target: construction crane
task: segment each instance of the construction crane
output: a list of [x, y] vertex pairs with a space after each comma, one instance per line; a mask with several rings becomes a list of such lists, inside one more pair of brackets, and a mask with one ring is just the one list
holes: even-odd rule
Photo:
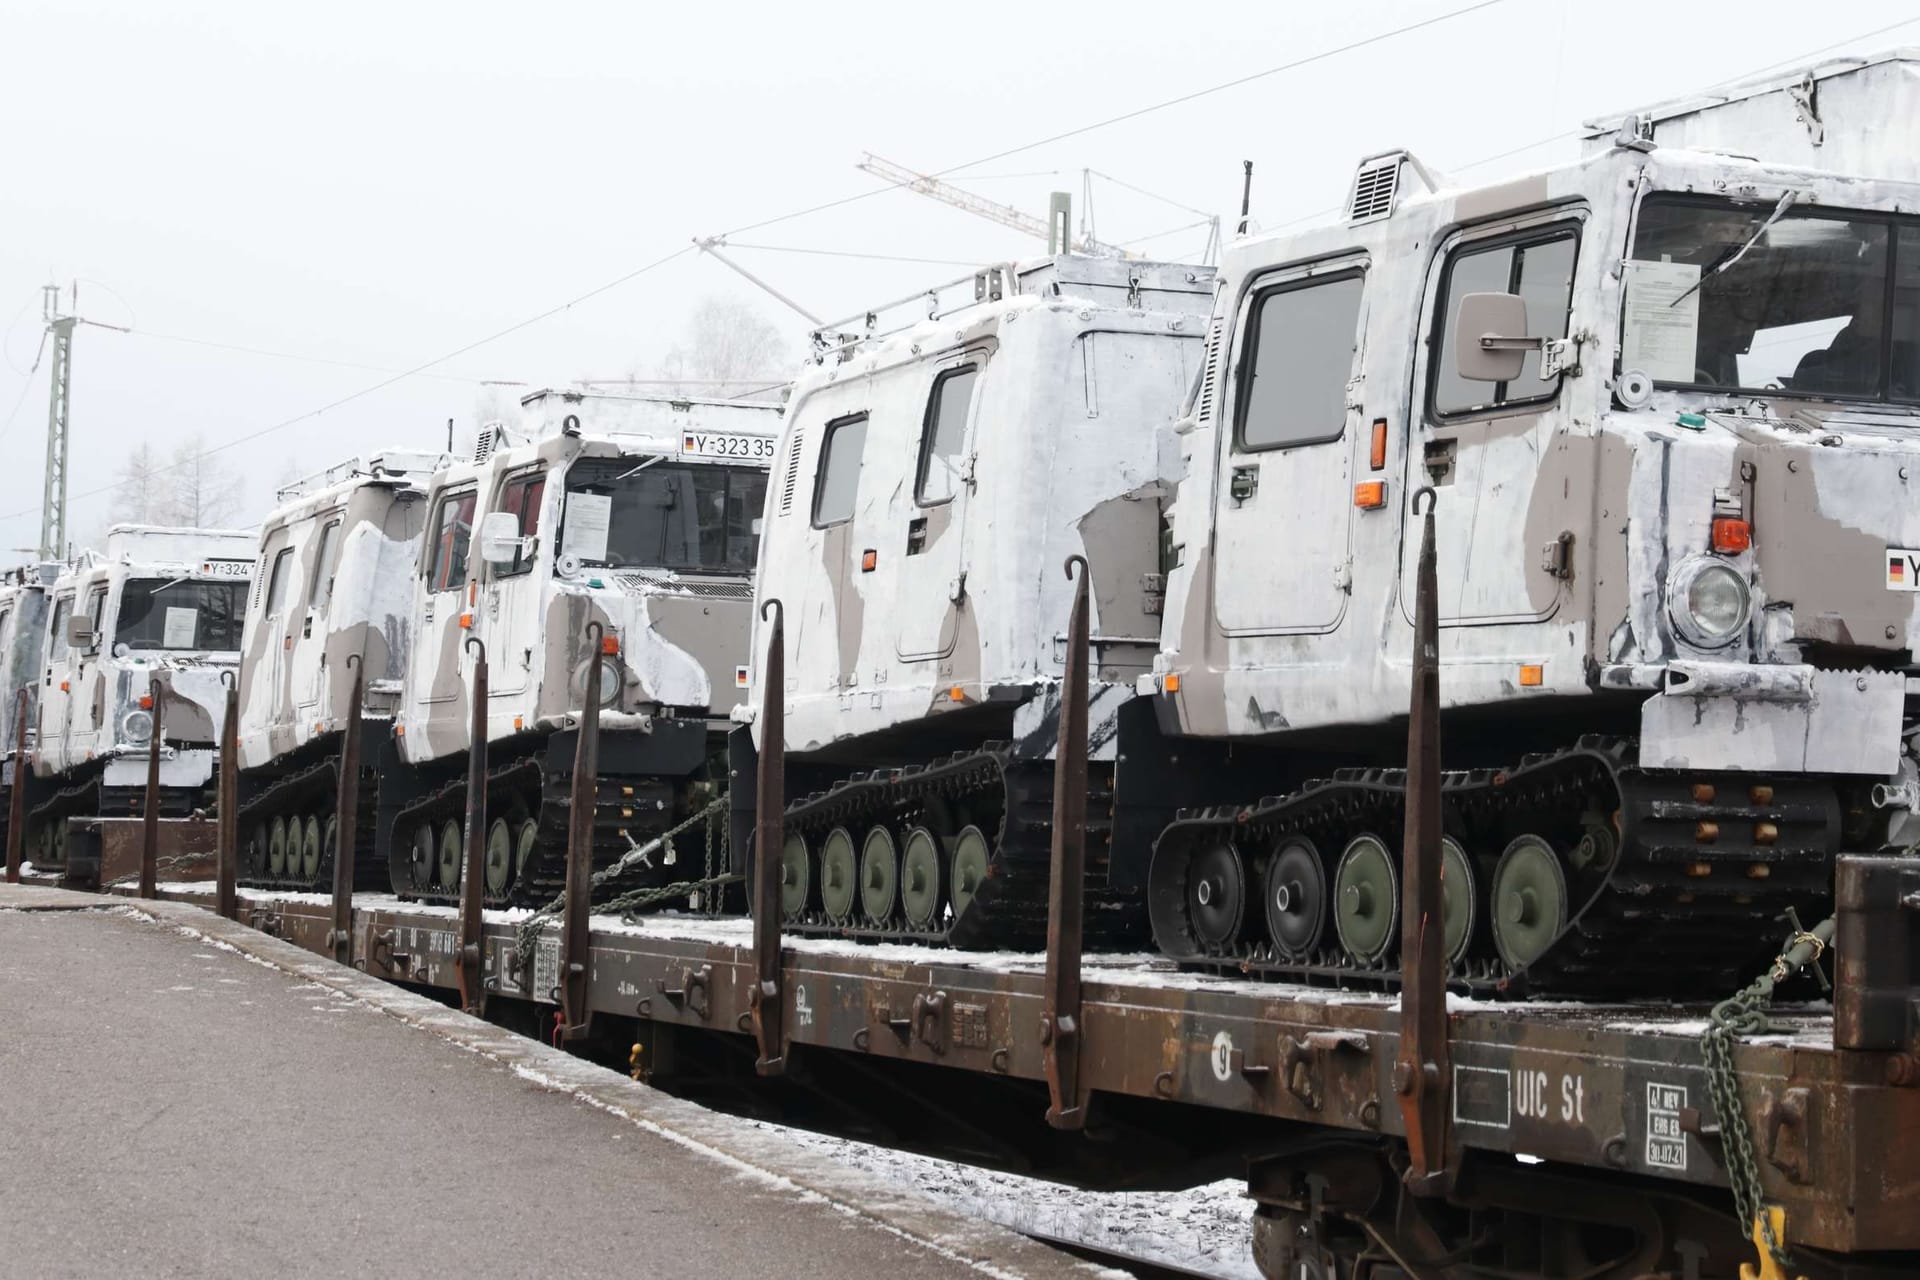
[[1056, 195], [1050, 220], [1043, 220], [1013, 207], [980, 197], [939, 179], [910, 169], [866, 152], [857, 167], [886, 181], [1053, 244], [1067, 241], [1072, 251], [1093, 256], [1114, 257], [1132, 256], [1115, 246], [1104, 244], [1088, 234], [1073, 239], [1068, 228], [1064, 196]]

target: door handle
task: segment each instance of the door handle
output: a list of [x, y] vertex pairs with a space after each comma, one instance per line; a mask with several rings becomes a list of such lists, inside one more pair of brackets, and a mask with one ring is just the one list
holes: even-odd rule
[[1230, 478], [1230, 495], [1237, 502], [1249, 501], [1257, 492], [1259, 476], [1259, 464], [1234, 466]]

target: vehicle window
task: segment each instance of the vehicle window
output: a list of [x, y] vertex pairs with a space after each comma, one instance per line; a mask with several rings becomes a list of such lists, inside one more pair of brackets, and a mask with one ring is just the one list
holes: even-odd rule
[[922, 506], [937, 505], [950, 500], [958, 489], [969, 409], [979, 370], [976, 364], [943, 371], [934, 382], [923, 427], [921, 452], [916, 483], [916, 499]]
[[338, 519], [327, 523], [322, 529], [314, 562], [314, 576], [310, 585], [308, 605], [310, 610], [324, 611], [331, 595], [335, 570], [333, 560], [334, 546], [341, 524]]
[[[539, 529], [540, 506], [543, 499], [546, 476], [543, 470], [508, 479], [503, 491], [500, 510], [513, 514], [518, 522], [519, 536], [524, 539], [536, 537]], [[530, 549], [524, 547], [517, 552], [511, 565], [495, 566], [495, 576], [509, 576], [524, 573], [531, 567], [533, 555]]]
[[1790, 206], [1776, 219], [1774, 202], [1745, 204], [1679, 196], [1654, 196], [1643, 203], [1629, 263], [1627, 304], [1623, 324], [1623, 366], [1647, 372], [1658, 384], [1859, 399], [1920, 399], [1920, 349], [1916, 349], [1916, 311], [1920, 309], [1920, 226], [1883, 217]]
[[764, 504], [768, 473], [758, 468], [651, 461], [634, 462], [631, 458], [595, 458], [578, 460], [567, 472], [560, 549], [585, 564], [617, 568], [652, 568], [679, 571], [743, 574], [751, 572], [757, 557], [758, 535], [753, 531]]
[[264, 610], [264, 616], [270, 618], [277, 617], [281, 614], [288, 586], [292, 548], [284, 548], [275, 555], [270, 571]]
[[[211, 581], [155, 578], [129, 580], [123, 587], [114, 640], [136, 650], [236, 651], [240, 648], [245, 600], [245, 584], [238, 581]], [[291, 550], [283, 550], [276, 558], [276, 574], [284, 567]], [[279, 580], [284, 592], [285, 574]], [[269, 603], [277, 603], [270, 592]]]
[[461, 589], [466, 584], [469, 552], [477, 493], [474, 489], [443, 496], [438, 504], [434, 521], [434, 540], [428, 575], [429, 589], [436, 592]]
[[1562, 338], [1567, 333], [1578, 236], [1571, 228], [1556, 228], [1491, 243], [1477, 242], [1454, 250], [1443, 272], [1441, 318], [1433, 348], [1437, 351], [1432, 378], [1434, 411], [1445, 415], [1540, 403], [1557, 396], [1559, 378], [1543, 382], [1538, 376], [1540, 352], [1527, 352], [1520, 377], [1506, 383], [1469, 381], [1458, 376], [1454, 329], [1461, 299], [1471, 293], [1515, 293], [1527, 302], [1528, 334], [1519, 336]]
[[51, 631], [47, 646], [49, 664], [63, 657], [68, 653], [67, 622], [71, 612], [72, 596], [63, 596], [55, 600], [51, 614]]
[[100, 636], [104, 620], [105, 607], [108, 594], [108, 586], [103, 583], [92, 588], [88, 595], [84, 615], [91, 619], [96, 637]]
[[1346, 416], [1346, 386], [1353, 372], [1363, 281], [1358, 273], [1279, 285], [1256, 294], [1249, 312], [1250, 325], [1242, 356], [1239, 437], [1241, 449], [1253, 451], [1335, 440], [1343, 434]]
[[869, 415], [861, 413], [829, 423], [823, 443], [812, 521], [817, 528], [849, 520], [854, 512], [861, 461]]

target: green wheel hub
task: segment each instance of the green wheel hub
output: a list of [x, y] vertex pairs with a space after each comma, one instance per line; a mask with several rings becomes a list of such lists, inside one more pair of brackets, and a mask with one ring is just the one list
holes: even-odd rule
[[1472, 862], [1461, 845], [1449, 836], [1442, 839], [1442, 905], [1444, 952], [1447, 963], [1456, 967], [1465, 956], [1475, 931], [1478, 891]]
[[425, 889], [430, 882], [435, 862], [435, 837], [431, 824], [423, 823], [415, 829], [410, 852], [410, 867], [413, 887], [416, 891]]
[[937, 837], [927, 827], [915, 827], [908, 832], [902, 856], [900, 894], [906, 919], [915, 929], [926, 930], [931, 928], [937, 916], [944, 888], [943, 873], [945, 864]]
[[950, 896], [955, 920], [964, 914], [989, 874], [991, 858], [990, 844], [984, 833], [976, 826], [969, 825], [961, 830], [954, 842], [951, 857]]
[[1500, 957], [1512, 970], [1523, 968], [1542, 956], [1568, 924], [1568, 893], [1564, 871], [1558, 856], [1544, 838], [1529, 834], [1515, 839], [1504, 851], [1494, 873], [1491, 893], [1493, 933]]
[[489, 827], [484, 858], [485, 885], [488, 892], [496, 896], [504, 893], [510, 880], [514, 863], [515, 843], [511, 827], [505, 819], [496, 819]]
[[828, 916], [835, 921], [844, 921], [850, 916], [859, 882], [857, 865], [858, 859], [851, 834], [843, 827], [834, 827], [823, 841], [820, 852], [822, 905]]
[[460, 885], [462, 866], [462, 836], [461, 823], [450, 818], [441, 828], [438, 849], [438, 869], [440, 886], [447, 891], [457, 891]]
[[529, 819], [522, 822], [517, 831], [514, 852], [513, 885], [523, 884], [538, 845], [539, 836], [537, 821]]
[[815, 896], [813, 865], [804, 837], [796, 832], [787, 834], [783, 842], [781, 857], [781, 907], [784, 916], [790, 919], [797, 918], [804, 914]]
[[884, 923], [892, 917], [898, 902], [899, 876], [898, 849], [891, 831], [883, 826], [875, 825], [867, 833], [861, 857], [860, 895], [863, 909], [868, 920], [876, 924]]
[[268, 864], [270, 874], [277, 877], [287, 874], [289, 837], [287, 820], [282, 816], [275, 816], [270, 822], [268, 848]]
[[322, 852], [320, 820], [316, 815], [310, 815], [302, 822], [298, 875], [309, 883], [317, 877]]
[[1335, 876], [1335, 926], [1340, 942], [1351, 956], [1367, 964], [1381, 960], [1391, 948], [1398, 919], [1399, 903], [1398, 879], [1393, 857], [1380, 838], [1365, 833], [1351, 840], [1342, 855]]

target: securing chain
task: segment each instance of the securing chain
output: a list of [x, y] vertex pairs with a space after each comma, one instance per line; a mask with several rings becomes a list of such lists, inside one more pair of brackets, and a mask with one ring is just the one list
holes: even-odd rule
[[[653, 852], [667, 851], [666, 866], [677, 860], [673, 839], [702, 823], [706, 824], [706, 875], [701, 879], [633, 890], [599, 904], [596, 910], [604, 914], [618, 914], [629, 924], [634, 914], [649, 906], [738, 882], [745, 877], [735, 874], [714, 875], [716, 826], [723, 827], [728, 798], [724, 793], [680, 823], [643, 844], [636, 844], [615, 862], [590, 876], [590, 893], [614, 880], [636, 865], [651, 867]], [[510, 968], [524, 974], [532, 964], [538, 938], [547, 923], [564, 913], [564, 892], [534, 911], [516, 927]]]
[[1777, 986], [1806, 966], [1814, 965], [1829, 946], [1836, 924], [1831, 917], [1810, 931], [1800, 928], [1797, 918], [1785, 949], [1764, 974], [1739, 993], [1713, 1007], [1703, 1039], [1703, 1051], [1708, 1071], [1708, 1090], [1718, 1116], [1727, 1173], [1743, 1235], [1751, 1234], [1757, 1222], [1767, 1251], [1782, 1269], [1792, 1267], [1791, 1257], [1775, 1233], [1770, 1216], [1763, 1213], [1760, 1171], [1754, 1148], [1752, 1128], [1743, 1106], [1733, 1050], [1738, 1037], [1782, 1030], [1765, 1012]]

